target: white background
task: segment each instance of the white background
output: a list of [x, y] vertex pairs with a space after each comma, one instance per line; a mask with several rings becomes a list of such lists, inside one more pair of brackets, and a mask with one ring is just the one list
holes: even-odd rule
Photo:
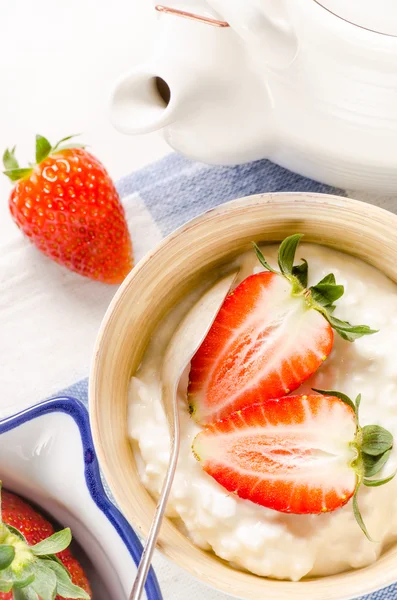
[[[0, 152], [16, 143], [22, 166], [34, 158], [34, 135], [39, 132], [54, 142], [67, 135], [80, 132], [93, 153], [104, 162], [114, 180], [164, 155], [169, 151], [159, 134], [136, 137], [126, 137], [116, 132], [108, 121], [107, 104], [112, 82], [122, 73], [143, 60], [149, 51], [155, 14], [151, 0], [1, 0], [0, 5]], [[0, 177], [0, 359], [1, 378], [0, 416], [36, 402], [88, 374], [92, 348], [98, 327], [115, 288], [86, 280], [64, 270], [40, 255], [21, 235], [9, 217], [7, 200], [11, 187], [5, 177]], [[155, 563], [165, 600], [221, 600], [227, 597], [209, 590], [157, 555]], [[127, 213], [129, 224], [139, 226], [134, 242], [137, 259], [160, 239], [160, 234], [144, 207], [136, 204]], [[397, 200], [378, 198], [378, 205], [395, 210]]]

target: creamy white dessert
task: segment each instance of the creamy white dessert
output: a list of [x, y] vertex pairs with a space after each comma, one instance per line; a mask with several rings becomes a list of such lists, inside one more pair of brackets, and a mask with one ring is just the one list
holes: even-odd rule
[[[377, 543], [371, 542], [365, 537], [354, 517], [351, 502], [332, 513], [317, 515], [294, 515], [277, 512], [241, 499], [227, 491], [204, 472], [191, 451], [192, 440], [201, 429], [189, 415], [186, 397], [189, 366], [179, 387], [179, 401], [182, 441], [178, 466], [168, 506], [168, 514], [197, 546], [213, 552], [234, 565], [259, 575], [296, 581], [306, 576], [324, 576], [367, 565], [375, 561], [384, 549], [397, 540], [397, 478], [381, 488], [361, 488], [359, 492], [360, 509], [368, 530]], [[338, 283], [345, 286], [345, 294], [337, 303], [335, 316], [356, 323], [364, 323], [380, 331], [374, 335], [362, 337], [353, 343], [342, 340], [336, 333], [333, 351], [321, 368], [296, 393], [310, 392], [311, 387], [338, 390], [354, 398], [361, 392], [360, 425], [377, 424], [387, 428], [397, 440], [397, 286], [383, 274], [360, 260], [321, 246], [301, 244], [295, 259], [306, 258], [309, 263], [309, 285], [314, 284], [332, 271]], [[202, 291], [197, 289], [167, 315], [154, 334], [136, 376], [132, 378], [130, 392], [129, 429], [131, 440], [138, 455], [143, 484], [155, 498], [159, 495], [168, 463], [169, 451], [169, 432], [161, 400], [161, 383], [159, 375], [165, 349], [183, 316], [195, 302]], [[252, 251], [240, 257], [240, 280], [255, 272], [263, 270]], [[276, 268], [278, 246], [264, 246], [264, 253], [269, 263]], [[382, 477], [394, 471], [397, 465], [397, 452], [394, 448], [387, 465], [378, 476]]]

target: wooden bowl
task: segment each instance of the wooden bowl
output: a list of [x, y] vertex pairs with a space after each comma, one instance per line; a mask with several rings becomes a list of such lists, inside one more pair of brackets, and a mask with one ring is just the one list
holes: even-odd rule
[[[397, 282], [397, 216], [368, 204], [340, 197], [316, 194], [281, 193], [258, 195], [227, 203], [196, 218], [168, 237], [136, 266], [119, 289], [106, 314], [98, 336], [90, 381], [90, 405], [91, 421], [97, 454], [112, 492], [127, 518], [142, 537], [147, 535], [156, 504], [141, 483], [128, 437], [127, 422], [129, 380], [139, 365], [152, 332], [162, 317], [197, 281], [202, 272], [229, 260], [231, 256], [248, 248], [251, 241], [276, 242], [295, 232], [305, 233], [305, 241], [320, 243], [359, 257], [376, 267]], [[165, 556], [204, 582], [224, 592], [246, 599], [270, 598], [274, 600], [307, 599], [335, 600], [350, 598], [371, 592], [397, 580], [397, 546], [385, 552], [377, 562], [365, 568], [337, 575], [298, 582], [275, 581], [236, 570], [217, 557], [194, 546], [169, 519], [164, 521], [158, 546]]]

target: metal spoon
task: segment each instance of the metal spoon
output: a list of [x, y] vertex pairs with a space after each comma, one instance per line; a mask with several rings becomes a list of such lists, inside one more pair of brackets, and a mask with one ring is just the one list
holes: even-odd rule
[[160, 496], [138, 569], [129, 600], [140, 600], [145, 584], [162, 521], [172, 485], [178, 460], [180, 444], [180, 428], [177, 398], [177, 390], [182, 374], [206, 336], [216, 316], [239, 271], [234, 271], [217, 282], [208, 290], [204, 294], [188, 313], [180, 324], [166, 350], [162, 366], [162, 398], [170, 429], [170, 443], [171, 451], [170, 460]]

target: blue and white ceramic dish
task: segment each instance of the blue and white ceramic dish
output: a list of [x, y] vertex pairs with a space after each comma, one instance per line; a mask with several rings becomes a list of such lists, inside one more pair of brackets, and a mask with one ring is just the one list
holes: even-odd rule
[[[41, 507], [51, 517], [64, 526], [70, 526], [75, 540], [78, 545], [75, 549], [87, 572], [93, 587], [94, 600], [126, 600], [129, 596], [142, 548], [137, 536], [120, 512], [110, 501], [103, 486], [91, 435], [87, 410], [79, 401], [67, 396], [48, 400], [0, 422], [0, 477], [5, 488], [17, 493]], [[161, 593], [153, 570], [149, 575], [146, 587], [146, 600], [161, 600]]]

